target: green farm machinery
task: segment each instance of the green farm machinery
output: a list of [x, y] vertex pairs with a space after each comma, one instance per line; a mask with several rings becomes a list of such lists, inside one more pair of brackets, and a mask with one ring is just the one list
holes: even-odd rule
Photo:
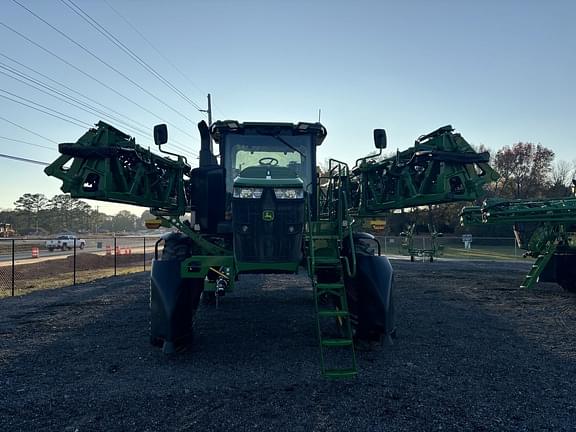
[[[150, 225], [176, 228], [157, 242], [151, 273], [151, 342], [169, 353], [185, 348], [191, 342], [194, 314], [200, 302], [214, 303], [224, 294], [233, 290], [240, 275], [254, 273], [293, 274], [304, 268], [311, 277], [323, 376], [334, 378], [356, 376], [355, 344], [359, 341], [378, 341], [395, 335], [393, 270], [374, 236], [355, 230], [357, 220], [381, 216], [394, 209], [459, 201], [474, 201], [481, 195], [482, 185], [496, 179], [497, 175], [488, 165], [488, 153], [476, 153], [467, 142], [449, 126], [420, 137], [412, 148], [387, 158], [381, 156], [386, 144], [385, 130], [374, 130], [374, 141], [379, 154], [358, 159], [352, 169], [345, 163], [331, 159], [326, 174], [317, 174], [316, 150], [326, 138], [326, 129], [319, 123], [256, 123], [219, 120], [209, 126], [204, 121], [198, 124], [201, 140], [198, 167], [192, 168], [183, 155], [159, 156], [136, 144], [134, 139], [101, 121], [74, 143], [59, 145], [61, 156], [44, 171], [49, 175], [61, 179], [63, 191], [75, 198], [85, 198], [148, 207], [156, 219]], [[166, 125], [154, 127], [155, 142], [160, 146], [169, 140]]]
[[538, 281], [547, 282], [556, 282], [567, 291], [576, 292], [576, 198], [569, 197], [560, 199], [514, 200], [508, 201], [497, 199], [486, 200], [482, 206], [464, 207], [461, 213], [461, 220], [464, 225], [490, 224], [512, 224], [518, 248], [526, 250], [525, 257], [533, 257], [535, 261], [521, 285], [522, 288], [533, 288]]
[[[424, 259], [428, 259], [429, 262], [433, 262], [435, 257], [442, 254], [443, 250], [443, 246], [439, 244], [439, 238], [442, 237], [442, 233], [438, 232], [433, 224], [428, 224], [429, 237], [422, 237], [423, 246], [421, 248], [416, 245], [415, 230], [416, 224], [412, 223], [407, 227], [406, 231], [401, 232], [402, 241], [400, 245], [400, 252], [410, 256], [410, 261], [414, 262], [417, 257]], [[428, 247], [426, 247], [426, 240], [428, 240]]]

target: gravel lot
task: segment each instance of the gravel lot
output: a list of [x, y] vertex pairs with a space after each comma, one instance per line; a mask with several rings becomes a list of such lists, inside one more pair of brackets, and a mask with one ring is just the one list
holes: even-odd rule
[[399, 336], [394, 345], [358, 354], [360, 374], [356, 380], [333, 382], [321, 379], [310, 286], [304, 274], [297, 276], [243, 276], [236, 292], [224, 298], [218, 309], [202, 305], [198, 315], [196, 343], [192, 352], [168, 358], [148, 344], [148, 282], [146, 274], [100, 280], [80, 286], [33, 293], [25, 297], [0, 299], [0, 431], [185, 431], [262, 430], [285, 431], [576, 430], [576, 296], [565, 293], [555, 284], [541, 284], [533, 292], [518, 289], [529, 263], [450, 262], [416, 263], [395, 260]]

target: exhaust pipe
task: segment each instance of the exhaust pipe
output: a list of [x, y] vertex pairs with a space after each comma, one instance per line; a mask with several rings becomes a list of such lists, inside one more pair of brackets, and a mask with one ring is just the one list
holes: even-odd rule
[[210, 134], [208, 124], [204, 121], [198, 122], [198, 129], [200, 134], [201, 140], [201, 145], [199, 159], [199, 165], [200, 167], [213, 165], [217, 165], [217, 161], [212, 151], [212, 142]]

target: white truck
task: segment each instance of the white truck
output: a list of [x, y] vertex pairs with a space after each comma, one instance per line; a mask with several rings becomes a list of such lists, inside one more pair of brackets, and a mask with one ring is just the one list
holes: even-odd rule
[[74, 246], [74, 242], [76, 239], [76, 247], [82, 249], [86, 246], [86, 242], [84, 239], [80, 239], [73, 235], [62, 235], [53, 240], [47, 240], [45, 245], [48, 250], [52, 252], [55, 249], [67, 250], [65, 249], [71, 250]]

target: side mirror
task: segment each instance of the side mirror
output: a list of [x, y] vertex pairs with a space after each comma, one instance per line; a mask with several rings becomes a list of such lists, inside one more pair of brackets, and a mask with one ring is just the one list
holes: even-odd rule
[[373, 134], [375, 147], [378, 149], [385, 149], [387, 145], [387, 141], [386, 132], [384, 129], [374, 129]]
[[154, 126], [154, 140], [155, 144], [159, 146], [166, 143], [168, 139], [168, 135], [167, 128], [166, 124], [161, 124]]

